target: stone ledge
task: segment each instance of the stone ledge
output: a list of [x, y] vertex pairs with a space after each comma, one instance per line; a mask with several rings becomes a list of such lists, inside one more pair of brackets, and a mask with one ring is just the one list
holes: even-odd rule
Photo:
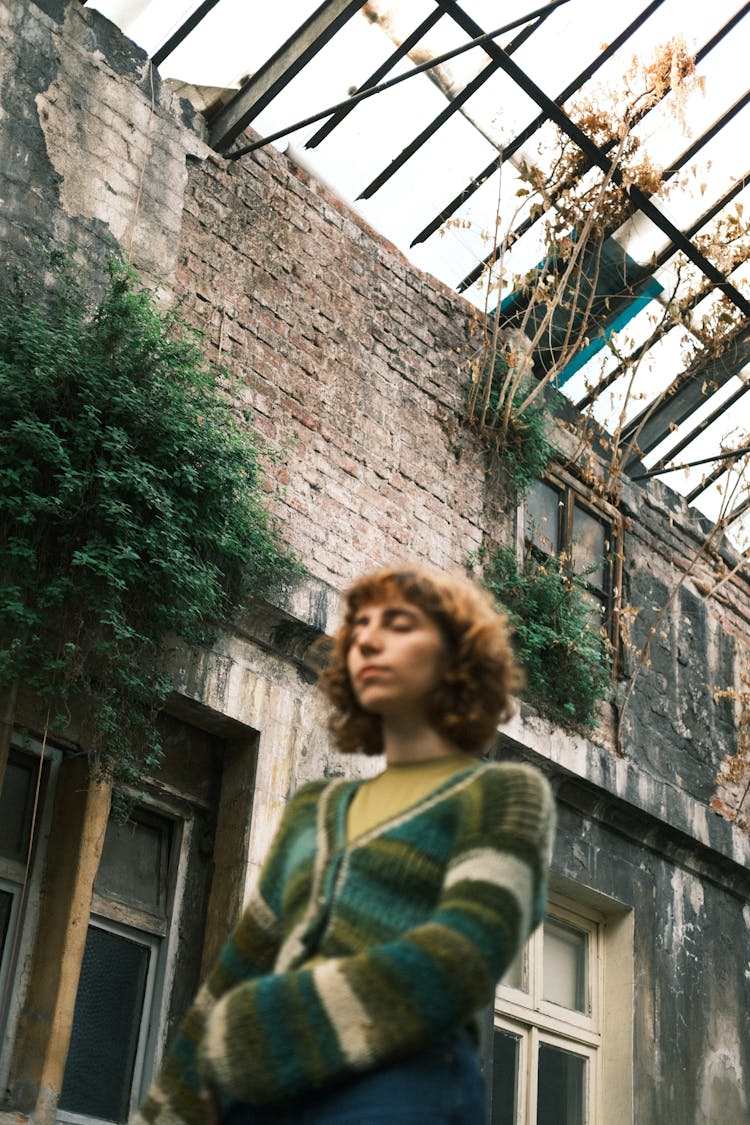
[[602, 796], [629, 806], [634, 812], [658, 822], [670, 831], [676, 832], [714, 853], [717, 859], [735, 864], [746, 871], [750, 868], [750, 838], [709, 807], [674, 785], [646, 773], [635, 761], [620, 757], [582, 737], [569, 734], [557, 728], [525, 707], [500, 729], [500, 737], [525, 756], [537, 757], [540, 765], [553, 765], [555, 774], [579, 780], [598, 790]]

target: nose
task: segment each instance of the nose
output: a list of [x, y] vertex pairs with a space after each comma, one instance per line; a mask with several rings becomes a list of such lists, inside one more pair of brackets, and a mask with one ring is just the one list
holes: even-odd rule
[[363, 654], [368, 654], [379, 650], [382, 640], [379, 626], [375, 621], [360, 628], [357, 635], [355, 643]]

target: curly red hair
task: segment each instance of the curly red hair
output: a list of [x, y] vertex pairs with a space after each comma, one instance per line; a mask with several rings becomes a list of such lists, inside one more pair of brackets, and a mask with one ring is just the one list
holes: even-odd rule
[[497, 610], [489, 593], [467, 580], [417, 567], [384, 569], [361, 577], [345, 594], [346, 604], [344, 620], [334, 637], [330, 659], [320, 674], [319, 685], [332, 707], [329, 725], [336, 747], [344, 753], [361, 752], [371, 755], [383, 752], [381, 717], [366, 711], [358, 704], [346, 669], [354, 618], [363, 606], [379, 604], [394, 594], [417, 606], [437, 624], [442, 633], [449, 659], [443, 679], [428, 701], [428, 714], [432, 727], [464, 753], [481, 754], [492, 739], [498, 723], [513, 714], [512, 693], [519, 688], [523, 680], [512, 651], [505, 616]]

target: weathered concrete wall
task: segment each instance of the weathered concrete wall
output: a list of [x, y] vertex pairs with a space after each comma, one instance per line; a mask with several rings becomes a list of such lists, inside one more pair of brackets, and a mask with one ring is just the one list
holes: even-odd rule
[[559, 823], [555, 854], [555, 870], [578, 884], [589, 886], [634, 909], [634, 944], [634, 1123], [654, 1125], [675, 1121], [701, 1125], [739, 1125], [748, 1119], [747, 1082], [750, 1072], [750, 1010], [748, 1006], [747, 967], [750, 875], [732, 875], [707, 852], [696, 853], [688, 839], [664, 824], [657, 826], [635, 817], [624, 819], [620, 810], [566, 782], [559, 791]]
[[[234, 165], [215, 157], [190, 169], [179, 281], [185, 309], [210, 333], [215, 349], [240, 374], [256, 426], [280, 450], [283, 486], [271, 500], [286, 534], [317, 578], [338, 588], [364, 566], [407, 556], [459, 569], [480, 542], [512, 538], [514, 516], [482, 450], [461, 424], [473, 313], [460, 299], [406, 265], [401, 257], [281, 155], [267, 150]], [[731, 584], [724, 606], [704, 598], [698, 590], [711, 588], [719, 572], [715, 557], [695, 558], [706, 538], [704, 523], [668, 488], [655, 484], [623, 487], [623, 509], [630, 514], [624, 541], [624, 601], [635, 609], [625, 667], [638, 675], [621, 724], [625, 749], [645, 772], [707, 803], [713, 794], [722, 761], [735, 742], [734, 705], [715, 699], [715, 691], [735, 687], [736, 646], [748, 644], [746, 579]], [[559, 431], [561, 448], [571, 448], [570, 435]], [[647, 659], [639, 655], [649, 639]]]
[[[457, 569], [482, 541], [513, 538], [513, 512], [482, 451], [460, 423], [473, 337], [472, 310], [440, 283], [418, 272], [322, 188], [273, 150], [231, 164], [204, 149], [201, 129], [152, 74], [142, 54], [78, 2], [0, 4], [0, 230], [7, 261], [25, 257], [34, 238], [56, 246], [72, 238], [93, 258], [118, 244], [147, 277], [161, 276], [193, 322], [208, 333], [209, 347], [239, 373], [254, 424], [280, 456], [269, 468], [269, 504], [311, 575], [281, 607], [254, 607], [212, 653], [177, 661], [175, 686], [186, 698], [257, 733], [256, 810], [248, 835], [247, 880], [252, 880], [288, 793], [303, 779], [345, 768], [329, 749], [306, 663], [308, 644], [337, 621], [337, 591], [363, 567], [407, 557]], [[637, 1125], [672, 1121], [745, 1121], [742, 1081], [749, 1075], [748, 838], [711, 810], [718, 772], [737, 747], [733, 704], [715, 700], [715, 691], [738, 686], [750, 628], [750, 597], [744, 577], [733, 578], [714, 599], [704, 597], [725, 567], [719, 557], [698, 557], [706, 528], [669, 489], [653, 484], [623, 486], [625, 598], [636, 609], [630, 670], [639, 672], [623, 719], [624, 755], [618, 758], [606, 729], [591, 741], [561, 733], [526, 709], [508, 727], [509, 750], [541, 763], [561, 791], [561, 829], [555, 856], [556, 872], [632, 907], [635, 913]], [[655, 626], [648, 659], [641, 668], [637, 654]], [[740, 795], [726, 785], [720, 792], [728, 806]]]
[[35, 242], [59, 247], [74, 242], [84, 256], [97, 258], [117, 245], [148, 278], [169, 280], [175, 269], [189, 154], [204, 153], [202, 120], [168, 91], [144, 54], [127, 41], [112, 24], [76, 3], [49, 0], [45, 3], [0, 3], [0, 234], [4, 261], [26, 256]]

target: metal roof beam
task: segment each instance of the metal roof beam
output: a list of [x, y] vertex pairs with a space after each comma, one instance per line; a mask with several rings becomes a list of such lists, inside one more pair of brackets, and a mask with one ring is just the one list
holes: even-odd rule
[[[370, 198], [378, 190], [401, 168], [451, 116], [460, 110], [463, 105], [487, 80], [499, 68], [499, 62], [491, 56], [494, 44], [490, 43], [484, 48], [491, 58], [490, 63], [457, 95], [450, 100], [448, 104], [426, 128], [391, 162], [387, 168], [372, 180], [357, 198], [362, 199]], [[512, 55], [551, 14], [551, 9], [536, 18], [535, 22], [518, 34], [506, 48], [507, 54]], [[467, 17], [458, 6], [445, 0], [438, 0], [445, 12], [451, 15], [457, 20], [457, 11], [465, 18], [459, 25], [474, 36], [482, 34], [482, 29], [472, 20]]]
[[692, 462], [687, 465], [674, 465], [675, 458], [694, 441], [698, 435], [707, 429], [744, 396], [750, 389], [750, 384], [744, 382], [733, 394], [701, 421], [701, 423], [691, 430], [663, 455], [657, 463], [645, 472], [633, 477], [633, 481], [661, 475], [687, 467], [692, 467], [698, 464], [713, 462], [717, 458], [710, 458], [700, 462]]
[[215, 7], [219, 0], [204, 0], [194, 12], [181, 24], [177, 30], [152, 56], [152, 63], [157, 67], [179, 46], [210, 11]]
[[726, 524], [730, 525], [747, 512], [750, 507], [750, 496], [747, 496], [744, 500], [733, 509], [726, 518]]
[[[750, 90], [744, 94], [728, 109], [692, 144], [679, 155], [663, 172], [662, 183], [666, 183], [692, 159], [696, 156], [701, 149], [750, 102]], [[698, 229], [712, 218], [744, 185], [744, 180], [739, 187], [734, 189], [719, 201], [712, 213], [704, 213], [696, 223], [684, 233], [689, 237]], [[483, 269], [491, 262], [497, 251], [496, 246], [467, 277], [461, 284], [462, 287], [469, 285], [480, 276]], [[515, 242], [533, 226], [538, 219], [527, 217], [508, 236], [508, 242]], [[663, 263], [674, 251], [670, 247], [665, 254], [660, 255], [657, 264]], [[650, 276], [658, 266], [651, 262], [642, 277]], [[603, 237], [611, 236], [617, 228], [611, 228]], [[607, 145], [601, 151], [608, 152], [612, 146]], [[557, 196], [552, 196], [553, 204]]]
[[[442, 226], [466, 200], [470, 198], [505, 161], [511, 158], [547, 119], [547, 113], [541, 113], [494, 158], [449, 204], [416, 235], [411, 244], [413, 246], [423, 242]], [[644, 11], [609, 44], [589, 66], [579, 73], [555, 99], [556, 104], [561, 105], [587, 81], [594, 75], [597, 71], [665, 0], [653, 0]]]
[[[688, 228], [682, 233], [690, 239], [733, 200], [750, 182], [750, 169], [746, 174], [742, 177]], [[631, 278], [631, 287], [634, 292], [666, 262], [675, 252], [675, 246], [671, 241], [645, 266]], [[626, 370], [625, 364], [620, 363], [597, 384], [598, 385], [576, 403], [578, 409], [583, 410], [593, 402], [617, 380]], [[631, 363], [637, 363], [645, 352], [666, 333], [657, 331], [633, 352], [629, 359]], [[713, 284], [707, 284], [700, 288], [683, 307], [689, 312], [709, 294]], [[738, 260], [732, 268], [736, 268], [742, 263]]]
[[[439, 8], [435, 9], [399, 46], [382, 65], [378, 68], [356, 89], [355, 93], [374, 87], [386, 76], [403, 57], [407, 56], [413, 48], [423, 37], [446, 14]], [[339, 125], [358, 103], [346, 104], [339, 110], [306, 142], [305, 147], [309, 149], [316, 147]]]
[[[579, 126], [572, 121], [501, 48], [495, 48], [501, 56], [501, 66], [529, 97], [536, 101], [556, 125], [566, 133], [588, 158], [592, 164], [600, 168], [623, 192], [631, 201], [635, 209], [643, 213], [714, 283], [745, 316], [750, 317], [750, 302], [722, 273], [711, 261], [702, 254], [678, 228], [671, 223], [663, 213], [637, 185], [627, 183], [622, 172]], [[458, 291], [465, 287], [463, 282]]]
[[217, 116], [211, 129], [210, 144], [219, 151], [226, 149], [247, 126], [327, 43], [333, 36], [362, 6], [363, 0], [326, 0], [237, 93]]
[[[547, 10], [552, 5], [546, 4], [535, 11], [524, 16], [513, 20], [496, 29], [415, 67], [411, 70], [387, 80], [375, 86], [361, 89], [346, 99], [284, 127], [241, 148], [226, 154], [228, 159], [235, 160], [270, 143], [330, 116], [345, 108], [349, 108], [368, 98], [379, 94], [440, 65], [445, 62], [479, 46], [483, 46], [503, 34]], [[553, 0], [554, 7], [571, 1], [569, 0]]]
[[[704, 145], [745, 105], [744, 99], [739, 99], [695, 144], [684, 151], [678, 161], [667, 170], [664, 180], [668, 180]], [[704, 59], [729, 33], [734, 27], [750, 10], [750, 0], [747, 0], [743, 7], [706, 42], [696, 54], [696, 64]], [[494, 247], [463, 280], [458, 287], [460, 293], [475, 282], [484, 270], [497, 256], [497, 247]], [[537, 219], [527, 217], [512, 233], [512, 238], [517, 240], [533, 226]], [[637, 117], [638, 123], [644, 119], [659, 102], [651, 105], [647, 105]], [[616, 137], [606, 144], [600, 150], [605, 156], [610, 153], [616, 142]], [[590, 162], [582, 174], [596, 162], [589, 157]], [[510, 150], [506, 150], [501, 156], [505, 160]], [[661, 97], [666, 97], [669, 90], [665, 89]], [[556, 197], [552, 196], [553, 204]]]
[[699, 362], [689, 370], [683, 373], [648, 407], [622, 430], [622, 442], [627, 443], [635, 437], [637, 448], [625, 468], [633, 466], [638, 459], [654, 449], [695, 410], [705, 403], [704, 383], [707, 376], [719, 388], [740, 372], [750, 360], [750, 327], [745, 327], [725, 352], [714, 360], [714, 365], [710, 371]]

